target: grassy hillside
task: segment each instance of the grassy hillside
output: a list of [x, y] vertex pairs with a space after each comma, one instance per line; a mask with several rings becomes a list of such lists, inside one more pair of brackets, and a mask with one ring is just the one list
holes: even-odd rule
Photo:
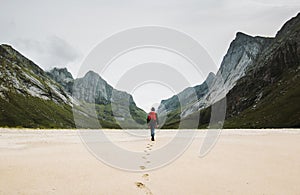
[[72, 111], [70, 105], [59, 105], [53, 102], [54, 101], [44, 100], [36, 97], [28, 96], [24, 96], [20, 94], [8, 93], [4, 99], [0, 97], [0, 126], [13, 127], [38, 128], [75, 128]]
[[[226, 110], [226, 120], [223, 128], [279, 128], [300, 127], [300, 58], [300, 14], [287, 22], [277, 34], [270, 45], [261, 53], [255, 64], [247, 69], [245, 76], [239, 79], [234, 87], [229, 92], [226, 96], [227, 107]], [[210, 120], [210, 112], [211, 106], [200, 111], [199, 128], [207, 128]], [[176, 128], [180, 122], [178, 118], [173, 118], [167, 122], [164, 128]], [[180, 120], [187, 121], [193, 121], [198, 120], [199, 111]]]
[[299, 102], [300, 92], [300, 77], [299, 68], [296, 75], [294, 71], [287, 72], [283, 77], [276, 85], [272, 85], [266, 88], [265, 93], [269, 94], [261, 101], [245, 110], [238, 115], [228, 119], [225, 123], [225, 128], [267, 128], [300, 127], [300, 106]]
[[[0, 127], [39, 128], [76, 128], [74, 120], [72, 107], [66, 104], [58, 104], [49, 100], [45, 100], [35, 97], [12, 93], [8, 93], [5, 98], [0, 98]], [[90, 108], [96, 109], [98, 120], [102, 128], [120, 129], [121, 128], [114, 117], [111, 109], [111, 105], [93, 105], [89, 104]], [[82, 110], [84, 114], [77, 115], [77, 123], [78, 127], [99, 128], [98, 124], [93, 124], [97, 119], [94, 118], [88, 113], [86, 108], [87, 104], [82, 104], [86, 106], [80, 108], [77, 105], [76, 109]], [[134, 110], [132, 114], [133, 118], [141, 125], [135, 126], [132, 120], [125, 121], [125, 124], [121, 127], [132, 128], [144, 128], [145, 124], [146, 116], [143, 115], [144, 112], [138, 114], [139, 110]], [[80, 123], [85, 125], [80, 126]]]

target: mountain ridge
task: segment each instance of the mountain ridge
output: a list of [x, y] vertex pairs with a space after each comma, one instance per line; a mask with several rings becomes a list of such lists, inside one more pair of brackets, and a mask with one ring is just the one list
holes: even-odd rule
[[[199, 120], [199, 128], [205, 128], [209, 124], [210, 118], [211, 105], [217, 104], [226, 98], [228, 102], [227, 106], [225, 127], [236, 128], [242, 127], [247, 128], [276, 127], [283, 127], [275, 121], [273, 127], [269, 121], [273, 113], [270, 111], [264, 113], [269, 115], [261, 118], [269, 118], [264, 121], [260, 121], [259, 118], [255, 117], [255, 111], [251, 112], [251, 117], [249, 121], [245, 121], [248, 116], [247, 113], [243, 115], [243, 120], [237, 116], [251, 105], [255, 107], [253, 104], [254, 100], [258, 101], [263, 98], [260, 93], [255, 95], [252, 99], [248, 99], [257, 89], [266, 90], [270, 90], [266, 84], [258, 79], [266, 79], [270, 82], [275, 82], [276, 76], [270, 78], [269, 74], [289, 74], [285, 72], [291, 71], [295, 73], [292, 74], [298, 74], [296, 70], [284, 70], [281, 66], [285, 67], [289, 59], [294, 59], [292, 63], [296, 64], [299, 63], [299, 50], [297, 44], [298, 36], [292, 34], [299, 31], [300, 27], [299, 22], [300, 14], [285, 23], [274, 38], [265, 38], [258, 36], [255, 37], [247, 35], [243, 33], [237, 33], [235, 38], [230, 45], [226, 55], [224, 57], [219, 70], [216, 75], [217, 80], [219, 78], [221, 85], [216, 85], [216, 79], [214, 82], [213, 86], [208, 95], [198, 101], [195, 105], [180, 113], [174, 113], [181, 117], [171, 116], [164, 126], [164, 128], [176, 128], [181, 120]], [[235, 69], [237, 64], [232, 64], [232, 62], [237, 61], [230, 57], [234, 50], [234, 46], [238, 39], [244, 41], [256, 39], [256, 43], [251, 45], [248, 49], [248, 51], [254, 51], [254, 58], [249, 57], [246, 46], [244, 55], [248, 62], [252, 61], [250, 65], [244, 66], [238, 74], [244, 73], [237, 79], [232, 79], [231, 85], [226, 85], [227, 77], [233, 75], [233, 68], [229, 69], [231, 71], [225, 71], [224, 67], [228, 69], [230, 62]], [[279, 64], [272, 66], [278, 70], [273, 70], [272, 68], [266, 69], [265, 72], [261, 71], [259, 75], [252, 74], [251, 72], [257, 72], [260, 67], [265, 68], [267, 63]], [[276, 55], [276, 59], [274, 61], [274, 52], [280, 44], [287, 45]], [[285, 126], [289, 126], [289, 119], [281, 115], [284, 120], [280, 120]], [[296, 119], [293, 119], [294, 121], [292, 126], [299, 125], [300, 117]], [[296, 116], [300, 115], [296, 110], [288, 108], [295, 111], [293, 113], [288, 113]], [[286, 84], [294, 83], [297, 87], [298, 84], [287, 79]], [[248, 93], [247, 97], [241, 97], [244, 91]], [[279, 108], [274, 106], [273, 111], [279, 112]], [[223, 77], [225, 81], [225, 85], [222, 86], [222, 81]], [[196, 117], [198, 112], [200, 115], [200, 119]], [[244, 82], [237, 87], [235, 84]], [[264, 39], [264, 45], [259, 44]], [[249, 77], [246, 82], [245, 77]], [[246, 85], [250, 83], [254, 86]], [[293, 90], [297, 93], [297, 88]], [[264, 104], [266, 108], [270, 106]], [[290, 93], [294, 93], [291, 91], [287, 90]], [[256, 45], [260, 47], [252, 47]], [[294, 79], [298, 79], [297, 75]], [[256, 85], [253, 81], [257, 81]], [[295, 92], [294, 95], [299, 96]], [[277, 91], [277, 88], [272, 89]], [[218, 94], [221, 94], [218, 99]], [[227, 57], [228, 62], [225, 61]], [[230, 74], [223, 74], [227, 72]], [[260, 52], [257, 52], [259, 48]], [[246, 104], [242, 102], [248, 102]], [[234, 100], [239, 99], [239, 101]], [[260, 124], [255, 124], [257, 122]]]
[[[227, 52], [216, 74], [210, 73], [202, 84], [186, 88], [178, 94], [166, 100], [162, 100], [158, 110], [159, 115], [166, 116], [166, 121], [161, 128], [178, 128], [180, 121], [199, 120], [199, 128], [206, 128], [210, 126], [210, 117], [212, 106], [217, 105], [223, 101], [227, 102], [224, 128], [233, 128], [300, 127], [300, 108], [297, 103], [300, 96], [300, 13], [286, 22], [273, 38], [257, 36], [251, 36], [241, 32], [237, 32], [235, 38], [230, 44]], [[0, 52], [0, 126], [38, 128], [145, 128], [146, 112], [136, 106], [131, 94], [115, 89], [110, 85], [97, 73], [89, 70], [82, 78], [73, 78], [72, 74], [65, 68], [55, 68], [47, 72], [7, 44], [1, 44]], [[74, 111], [79, 122], [74, 121]]]
[[[271, 38], [265, 38], [257, 36], [254, 37], [241, 32], [237, 32], [235, 38], [230, 44], [228, 50], [221, 63], [220, 67], [217, 72], [215, 76], [209, 81], [209, 85], [203, 88], [203, 84], [194, 87], [199, 89], [198, 93], [203, 94], [192, 104], [180, 106], [179, 102], [169, 113], [168, 111], [169, 116], [167, 117], [166, 126], [168, 126], [168, 123], [173, 123], [175, 117], [177, 121], [178, 120], [187, 116], [191, 114], [207, 107], [213, 103], [225, 97], [226, 93], [234, 86], [237, 80], [243, 76], [247, 68], [253, 64], [257, 58], [259, 53], [263, 51], [266, 45], [270, 44]], [[162, 101], [162, 103], [166, 102], [171, 101], [171, 99]], [[173, 101], [175, 98], [173, 96]]]
[[[141, 127], [145, 124], [146, 113], [141, 109], [137, 107], [131, 95], [125, 92], [119, 91], [114, 89], [96, 73], [90, 71], [82, 78], [74, 79], [65, 67], [64, 69], [55, 68], [47, 72], [43, 71], [39, 66], [8, 45], [4, 44], [0, 46], [0, 110], [0, 126], [38, 128], [74, 128], [79, 126], [75, 123], [73, 115], [74, 108], [80, 109], [80, 119], [85, 128], [99, 128], [98, 122], [92, 124], [91, 120], [98, 121], [102, 128], [119, 128], [124, 127], [128, 128]], [[90, 115], [90, 107], [95, 103], [97, 116]], [[86, 100], [77, 95], [83, 93]], [[116, 121], [117, 116], [122, 121]], [[96, 82], [97, 86], [93, 86]], [[111, 104], [113, 101], [113, 109]]]

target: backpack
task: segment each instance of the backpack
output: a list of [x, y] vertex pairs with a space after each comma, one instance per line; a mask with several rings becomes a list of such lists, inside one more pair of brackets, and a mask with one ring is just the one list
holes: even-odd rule
[[147, 119], [147, 123], [149, 123], [151, 121], [156, 121], [157, 120], [156, 115], [156, 113], [152, 111], [152, 112], [149, 113]]

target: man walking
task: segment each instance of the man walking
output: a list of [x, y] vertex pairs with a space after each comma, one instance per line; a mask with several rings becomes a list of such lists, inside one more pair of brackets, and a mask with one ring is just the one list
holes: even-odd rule
[[157, 128], [159, 124], [158, 121], [157, 113], [155, 112], [155, 108], [153, 107], [152, 106], [151, 111], [148, 115], [147, 119], [147, 123], [149, 127], [151, 130], [151, 141], [155, 141], [154, 137], [155, 135], [155, 128]]

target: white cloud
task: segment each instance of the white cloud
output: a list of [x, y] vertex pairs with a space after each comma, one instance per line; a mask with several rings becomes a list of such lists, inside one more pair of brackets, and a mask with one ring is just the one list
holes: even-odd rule
[[65, 67], [72, 63], [76, 62], [81, 55], [77, 50], [64, 40], [56, 36], [51, 36], [44, 40], [27, 39], [21, 38], [13, 40], [13, 44], [19, 51], [27, 56], [36, 63], [44, 69], [48, 70], [54, 67]]

